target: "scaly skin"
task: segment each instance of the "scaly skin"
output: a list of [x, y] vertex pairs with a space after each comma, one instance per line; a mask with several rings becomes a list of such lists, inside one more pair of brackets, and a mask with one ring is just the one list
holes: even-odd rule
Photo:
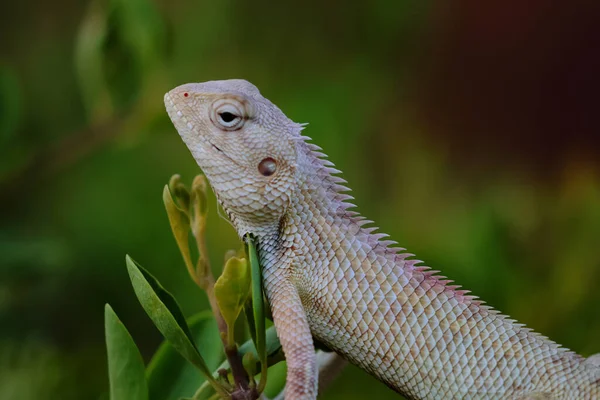
[[206, 175], [220, 202], [240, 236], [250, 231], [258, 237], [260, 256], [264, 270], [264, 287], [271, 305], [274, 320], [288, 363], [286, 399], [315, 399], [317, 391], [317, 373], [312, 336], [408, 398], [415, 399], [500, 399], [513, 398], [600, 399], [600, 367], [502, 315], [436, 274], [389, 241], [366, 225], [370, 223], [353, 211], [343, 181], [318, 148], [301, 135], [302, 125], [292, 122], [251, 84], [240, 79], [178, 86], [165, 96], [166, 108], [177, 130]]

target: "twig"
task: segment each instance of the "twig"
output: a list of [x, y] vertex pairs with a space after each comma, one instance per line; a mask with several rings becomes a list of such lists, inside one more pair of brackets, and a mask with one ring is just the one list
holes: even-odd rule
[[215, 317], [225, 351], [226, 357], [230, 365], [234, 381], [238, 389], [232, 393], [232, 399], [255, 399], [259, 396], [251, 394], [256, 390], [249, 388], [249, 381], [236, 345], [228, 343], [228, 327], [220, 311], [214, 291], [215, 280], [209, 260], [205, 239], [205, 221], [201, 214], [199, 207], [199, 201], [193, 202], [194, 212], [194, 217], [192, 227], [192, 232], [196, 240], [196, 244], [199, 251], [199, 257], [196, 268], [197, 283], [207, 294], [211, 308]]

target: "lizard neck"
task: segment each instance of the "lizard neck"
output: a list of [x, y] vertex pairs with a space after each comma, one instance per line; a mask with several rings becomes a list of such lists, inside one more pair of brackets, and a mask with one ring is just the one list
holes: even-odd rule
[[[326, 268], [332, 271], [340, 264], [351, 261], [351, 268], [358, 274], [370, 274], [374, 271], [382, 271], [405, 277], [413, 287], [434, 288], [439, 292], [443, 292], [465, 304], [480, 307], [481, 302], [457, 285], [450, 285], [452, 281], [427, 266], [421, 265], [422, 261], [412, 258], [413, 254], [407, 252], [394, 241], [386, 239], [389, 235], [378, 232], [372, 221], [365, 218], [351, 208], [357, 207], [349, 201], [354, 198], [346, 193], [351, 190], [345, 186], [346, 181], [336, 175], [341, 172], [333, 167], [319, 147], [310, 143], [303, 142], [298, 145], [298, 184], [291, 208], [280, 226], [280, 243], [285, 247], [297, 247], [296, 254], [292, 255], [309, 281], [315, 272], [309, 269]], [[322, 252], [320, 256], [328, 259], [328, 263], [319, 263], [315, 261], [316, 254], [309, 254], [316, 249]], [[333, 243], [343, 245], [331, 250]], [[358, 262], [357, 254], [366, 259]], [[483, 306], [482, 312], [487, 313], [487, 307]]]
[[354, 198], [346, 193], [351, 190], [345, 186], [346, 181], [337, 175], [342, 172], [333, 168], [333, 164], [326, 159], [326, 155], [320, 152], [321, 148], [304, 140], [309, 138], [300, 136], [296, 144], [297, 161], [295, 167], [295, 184], [287, 209], [280, 215], [264, 212], [257, 212], [250, 216], [234, 212], [219, 198], [219, 202], [226, 212], [229, 219], [241, 238], [247, 233], [255, 234], [262, 241], [285, 241], [285, 228], [293, 226], [301, 229], [311, 223], [317, 221], [322, 224], [343, 225], [342, 220], [353, 223], [359, 226], [369, 222], [360, 217], [357, 212], [348, 210], [356, 206], [347, 201]]
[[[364, 218], [357, 211], [351, 210], [357, 206], [349, 202], [354, 198], [347, 193], [351, 190], [345, 186], [346, 181], [338, 175], [342, 172], [336, 169], [333, 164], [326, 159], [326, 155], [320, 152], [321, 148], [313, 144], [302, 141], [297, 146], [298, 161], [297, 166], [297, 188], [288, 214], [291, 223], [307, 231], [318, 231], [322, 243], [333, 243], [338, 241], [340, 236], [350, 235], [369, 247], [377, 246], [384, 250], [397, 243], [392, 241], [380, 240], [388, 235], [373, 232], [378, 228], [365, 226], [374, 223]], [[389, 253], [394, 254], [403, 249], [397, 248], [389, 248]]]
[[357, 212], [348, 210], [356, 206], [348, 202], [354, 198], [347, 194], [350, 190], [345, 184], [347, 183], [342, 177], [336, 176], [342, 172], [335, 169], [333, 163], [326, 159], [326, 155], [320, 152], [321, 148], [313, 144], [302, 141], [298, 143], [297, 150], [298, 155], [296, 176], [297, 188], [292, 206], [292, 212], [296, 214], [306, 212], [317, 213], [322, 216], [326, 216], [330, 219], [350, 219], [358, 216]]

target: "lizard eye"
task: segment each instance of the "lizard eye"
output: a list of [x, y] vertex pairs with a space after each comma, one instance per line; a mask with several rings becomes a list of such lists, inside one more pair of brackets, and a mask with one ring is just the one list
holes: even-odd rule
[[234, 114], [233, 112], [227, 111], [223, 111], [221, 112], [217, 112], [218, 118], [217, 117], [218, 122], [221, 126], [227, 130], [235, 130], [241, 128], [241, 125], [243, 122], [242, 118], [238, 115]]
[[230, 112], [226, 112], [221, 112], [219, 115], [220, 118], [222, 122], [227, 123], [232, 123], [236, 118], [240, 118], [239, 117]]
[[213, 105], [211, 119], [216, 126], [222, 130], [231, 131], [237, 130], [243, 127], [245, 121], [243, 107], [236, 101], [232, 99], [225, 99], [217, 101]]

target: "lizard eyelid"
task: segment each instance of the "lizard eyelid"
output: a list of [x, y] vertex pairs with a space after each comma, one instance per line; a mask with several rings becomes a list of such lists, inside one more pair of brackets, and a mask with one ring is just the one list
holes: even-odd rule
[[241, 129], [243, 127], [245, 120], [243, 108], [241, 104], [233, 99], [220, 99], [215, 102], [211, 108], [211, 121], [219, 128], [226, 131], [233, 131]]

